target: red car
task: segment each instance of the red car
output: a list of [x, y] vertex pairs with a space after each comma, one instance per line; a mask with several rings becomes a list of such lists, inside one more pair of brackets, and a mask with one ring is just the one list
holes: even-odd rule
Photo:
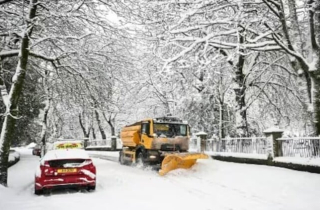
[[86, 152], [86, 151], [78, 149], [63, 149], [59, 150], [54, 150], [48, 151], [40, 161], [40, 166], [37, 168], [35, 176], [35, 194], [41, 194], [45, 190], [50, 190], [56, 188], [84, 187], [89, 190], [95, 190], [96, 184], [96, 168], [93, 163], [91, 159]]
[[41, 146], [39, 145], [37, 145], [33, 148], [32, 153], [32, 154], [40, 157], [41, 155]]

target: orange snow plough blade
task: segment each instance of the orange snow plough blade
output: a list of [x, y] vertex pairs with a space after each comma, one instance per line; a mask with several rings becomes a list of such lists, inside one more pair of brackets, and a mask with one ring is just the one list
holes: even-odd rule
[[159, 172], [160, 175], [162, 176], [173, 170], [180, 168], [187, 169], [191, 167], [196, 163], [197, 159], [208, 159], [208, 155], [207, 155], [203, 153], [175, 153], [171, 154], [166, 154], [164, 160], [162, 161], [161, 168]]

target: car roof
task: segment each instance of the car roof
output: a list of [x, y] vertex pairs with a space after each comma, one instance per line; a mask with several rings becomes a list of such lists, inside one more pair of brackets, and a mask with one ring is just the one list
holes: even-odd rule
[[42, 162], [47, 161], [53, 160], [70, 159], [90, 159], [89, 155], [88, 154], [85, 150], [79, 149], [61, 149], [59, 150], [52, 150], [48, 151], [42, 159]]

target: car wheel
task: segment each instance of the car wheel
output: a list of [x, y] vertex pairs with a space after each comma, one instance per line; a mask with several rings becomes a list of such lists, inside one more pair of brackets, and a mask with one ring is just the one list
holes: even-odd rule
[[96, 185], [92, 186], [88, 186], [87, 190], [88, 188], [88, 191], [94, 191], [96, 189]]
[[39, 190], [35, 189], [34, 192], [35, 195], [39, 195], [43, 194], [43, 190]]

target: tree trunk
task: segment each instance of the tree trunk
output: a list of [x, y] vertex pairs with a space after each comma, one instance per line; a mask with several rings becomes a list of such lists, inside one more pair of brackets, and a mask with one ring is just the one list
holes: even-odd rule
[[106, 115], [104, 114], [106, 113], [103, 113], [104, 119], [106, 120], [110, 127], [112, 137], [113, 136], [115, 136], [115, 128], [114, 124], [115, 120], [115, 115], [113, 118], [111, 113], [108, 119]]
[[315, 79], [314, 80], [314, 88], [315, 100], [314, 105], [315, 123], [316, 136], [320, 135], [320, 78], [320, 67], [317, 72], [317, 74], [319, 78]]
[[47, 119], [50, 107], [51, 101], [51, 100], [50, 96], [47, 96], [46, 103], [46, 105], [44, 109], [42, 124], [41, 139], [42, 146], [41, 151], [41, 157], [43, 157], [46, 152], [46, 139], [47, 123]]
[[116, 150], [117, 146], [117, 138], [115, 136], [115, 125], [114, 127], [115, 121], [115, 115], [113, 118], [111, 113], [108, 119], [105, 114], [104, 112], [103, 115], [105, 119], [108, 123], [110, 127], [111, 133], [111, 148], [112, 150]]
[[37, 0], [31, 0], [30, 3], [29, 17], [27, 18], [26, 29], [22, 37], [19, 55], [19, 62], [18, 62], [15, 74], [12, 80], [13, 82], [10, 90], [9, 97], [9, 104], [7, 104], [7, 107], [5, 119], [2, 128], [0, 139], [0, 184], [6, 186], [7, 186], [8, 166], [8, 159], [9, 151], [15, 128], [16, 119], [18, 115], [18, 102], [23, 89], [23, 85], [25, 78], [27, 67], [29, 52], [28, 48], [29, 46], [29, 38], [31, 34], [33, 26], [31, 21], [36, 15], [36, 7]]
[[48, 114], [50, 109], [51, 103], [50, 90], [48, 82], [49, 72], [47, 71], [45, 71], [45, 75], [43, 79], [43, 85], [45, 92], [46, 98], [45, 103], [45, 107], [43, 111], [44, 113], [43, 112], [42, 126], [41, 137], [40, 137], [42, 145], [41, 150], [41, 157], [43, 157], [46, 152], [46, 140], [47, 126], [47, 122]]
[[224, 112], [223, 108], [224, 106], [223, 102], [220, 102], [219, 105], [219, 137], [220, 139], [225, 138], [225, 134], [224, 121]]
[[90, 134], [91, 128], [90, 129], [89, 127], [87, 132], [84, 124], [84, 123], [82, 119], [82, 115], [83, 114], [79, 113], [79, 122], [84, 135], [84, 138], [89, 138]]
[[91, 128], [92, 132], [93, 139], [96, 139], [96, 136], [94, 127]]
[[102, 126], [101, 120], [100, 120], [98, 111], [96, 110], [95, 109], [95, 114], [98, 125], [99, 130], [101, 134], [102, 139], [106, 139], [106, 135]]
[[315, 56], [317, 57], [316, 70], [312, 73], [313, 79], [314, 89], [314, 103], [315, 123], [316, 133], [319, 137], [320, 133], [320, 45], [320, 1], [318, 0], [314, 2], [315, 6], [314, 17], [314, 42], [313, 47], [315, 51]]
[[[248, 134], [247, 115], [246, 106], [245, 95], [246, 89], [245, 80], [245, 76], [243, 71], [244, 67], [245, 58], [243, 54], [244, 52], [241, 48], [239, 51], [238, 60], [235, 66], [235, 77], [234, 81], [235, 81], [238, 87], [234, 89], [236, 97], [237, 108], [236, 113], [236, 119], [237, 133], [239, 133], [243, 136], [247, 136]], [[240, 44], [244, 43], [244, 39], [243, 35], [239, 34], [239, 40]]]

